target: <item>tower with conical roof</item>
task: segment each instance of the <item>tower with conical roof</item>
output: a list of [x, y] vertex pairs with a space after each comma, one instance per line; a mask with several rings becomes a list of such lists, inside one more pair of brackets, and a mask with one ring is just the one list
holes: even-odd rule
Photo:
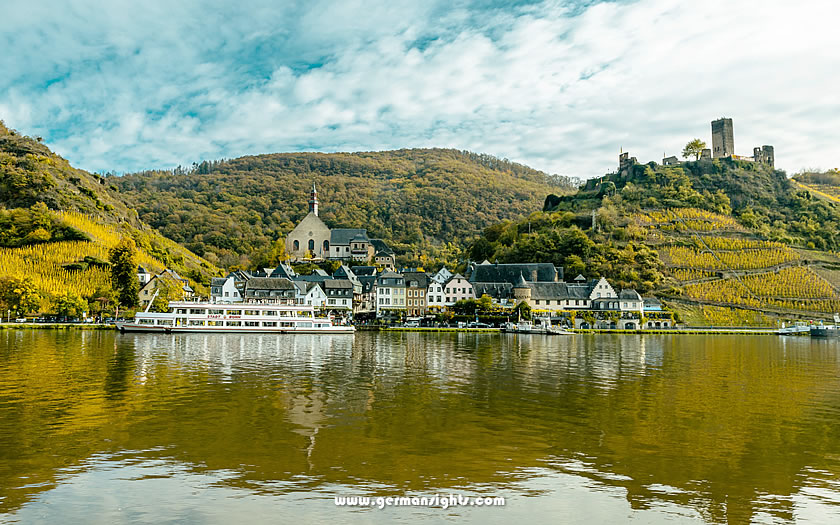
[[530, 304], [531, 294], [531, 288], [525, 280], [521, 272], [520, 275], [516, 283], [513, 288], [514, 299], [518, 302], [525, 301]]

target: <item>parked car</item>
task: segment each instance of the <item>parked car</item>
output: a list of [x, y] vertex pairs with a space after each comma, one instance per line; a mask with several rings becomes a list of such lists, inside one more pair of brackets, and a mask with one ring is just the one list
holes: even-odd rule
[[17, 323], [25, 323], [28, 321], [27, 318], [16, 318], [15, 321]]
[[480, 322], [473, 322], [469, 323], [468, 328], [489, 328], [492, 326], [488, 324]]

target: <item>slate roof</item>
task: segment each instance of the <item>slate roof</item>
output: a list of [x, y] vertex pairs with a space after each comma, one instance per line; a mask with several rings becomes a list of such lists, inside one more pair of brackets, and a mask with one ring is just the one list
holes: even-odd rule
[[376, 253], [383, 252], [392, 255], [394, 254], [393, 250], [381, 239], [370, 239], [370, 242], [373, 246]]
[[662, 310], [662, 306], [661, 302], [657, 299], [648, 297], [649, 298], [644, 298], [644, 310]]
[[297, 276], [293, 269], [289, 266], [285, 264], [281, 263], [272, 271], [269, 277], [276, 278], [283, 278], [292, 279]]
[[404, 272], [403, 274], [405, 278], [406, 286], [414, 288], [424, 288], [424, 289], [428, 287], [429, 279], [428, 275], [424, 272]]
[[535, 300], [565, 300], [570, 299], [575, 300], [580, 299], [587, 300], [592, 289], [585, 285], [581, 285], [559, 282], [537, 282], [535, 283], [529, 283], [531, 290], [531, 298]]
[[229, 279], [225, 278], [212, 278], [211, 281], [211, 286], [216, 287], [220, 287], [224, 285], [227, 281]]
[[639, 301], [642, 299], [640, 295], [636, 290], [632, 289], [622, 289], [618, 295], [619, 299], [626, 300], [632, 300]]
[[367, 234], [366, 229], [359, 229], [339, 228], [330, 230], [330, 245], [349, 245], [351, 241], [357, 236], [362, 235], [366, 241], [367, 239]]
[[375, 276], [377, 272], [376, 266], [354, 266], [352, 269], [353, 273], [358, 277], [369, 276]]
[[[515, 285], [521, 273], [528, 281], [535, 282], [556, 282], [562, 280], [562, 268], [555, 268], [553, 264], [549, 263], [524, 263], [520, 264], [504, 264], [476, 265], [470, 277], [470, 282], [507, 282]], [[534, 279], [534, 272], [536, 272], [536, 279]]]
[[352, 288], [353, 284], [350, 280], [346, 279], [330, 279], [323, 282], [325, 289], [345, 289]]
[[321, 287], [321, 283], [312, 281], [294, 281], [293, 284], [299, 291], [300, 293], [304, 295], [310, 292], [313, 288], [317, 287], [323, 289]]
[[480, 297], [485, 294], [495, 299], [505, 299], [513, 297], [512, 291], [513, 285], [509, 283], [473, 283], [474, 293], [476, 297]]
[[294, 284], [290, 280], [283, 278], [255, 277], [248, 280], [245, 285], [246, 291], [255, 290], [288, 290], [293, 289]]

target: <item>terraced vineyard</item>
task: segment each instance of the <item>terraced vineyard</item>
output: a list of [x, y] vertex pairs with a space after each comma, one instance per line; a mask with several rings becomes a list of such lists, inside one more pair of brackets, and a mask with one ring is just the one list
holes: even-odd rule
[[660, 259], [666, 264], [667, 272], [680, 292], [676, 299], [695, 305], [694, 316], [705, 323], [723, 325], [738, 324], [739, 320], [752, 325], [765, 323], [769, 319], [761, 312], [774, 312], [779, 315], [824, 315], [840, 311], [840, 259], [836, 254], [795, 249], [785, 244], [765, 239], [737, 223], [732, 217], [689, 208], [641, 213], [634, 216], [635, 223], [647, 229], [657, 243]]
[[[15, 248], [0, 248], [0, 277], [31, 278], [48, 304], [52, 299], [68, 292], [81, 297], [91, 297], [97, 290], [110, 287], [110, 277], [107, 263], [109, 250], [118, 243], [122, 236], [117, 226], [97, 222], [83, 214], [72, 212], [51, 212], [62, 222], [84, 233], [90, 240], [55, 242], [31, 245]], [[137, 234], [138, 248], [138, 262], [152, 272], [158, 272], [175, 262], [183, 268], [202, 266], [209, 269], [213, 266], [173, 243], [153, 233]], [[166, 264], [161, 258], [167, 259]]]

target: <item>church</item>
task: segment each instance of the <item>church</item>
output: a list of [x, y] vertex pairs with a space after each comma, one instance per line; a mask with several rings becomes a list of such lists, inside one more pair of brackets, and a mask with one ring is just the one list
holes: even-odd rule
[[288, 235], [286, 239], [286, 250], [292, 258], [297, 260], [312, 259], [332, 259], [362, 262], [375, 261], [377, 265], [393, 268], [395, 263], [395, 254], [381, 239], [369, 239], [366, 229], [354, 229], [342, 228], [330, 229], [320, 218], [318, 214], [319, 201], [316, 188], [313, 183], [309, 203], [309, 212]]
[[315, 258], [325, 258], [329, 257], [331, 229], [318, 217], [318, 200], [316, 187], [313, 183], [309, 203], [309, 212], [288, 235], [286, 241], [286, 250], [294, 259]]

